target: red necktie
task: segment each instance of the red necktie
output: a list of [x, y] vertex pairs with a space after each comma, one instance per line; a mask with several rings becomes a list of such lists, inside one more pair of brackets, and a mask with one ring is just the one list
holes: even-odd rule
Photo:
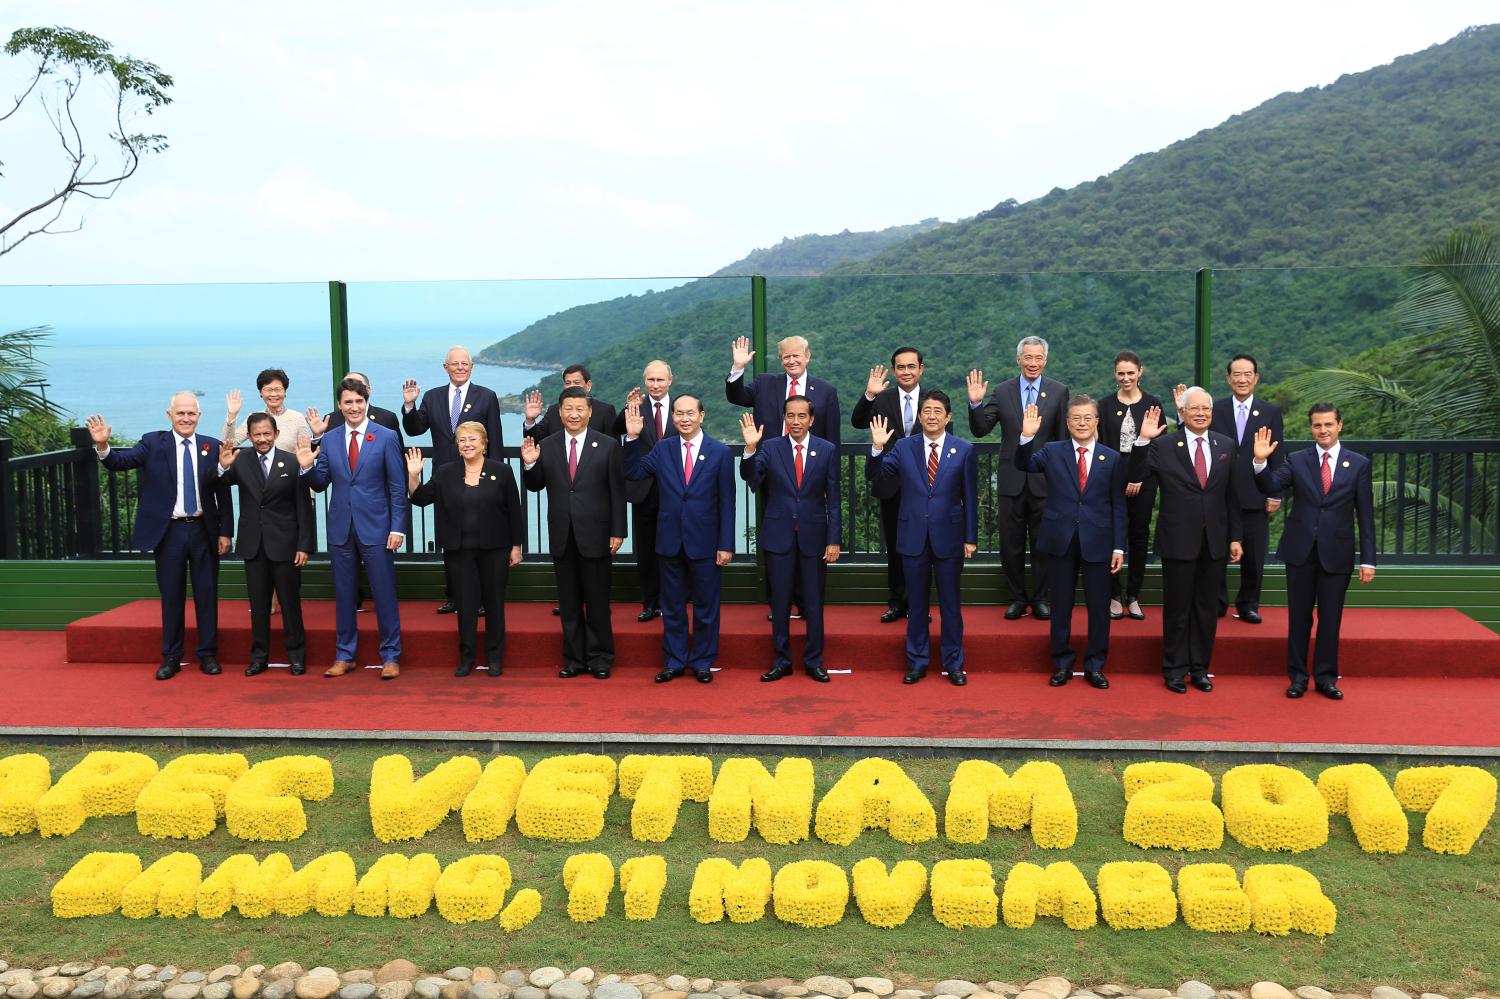
[[685, 486], [690, 483], [693, 471], [692, 444], [690, 441], [684, 441], [684, 447], [685, 451], [683, 461], [683, 481]]
[[1322, 490], [1325, 495], [1331, 490], [1332, 472], [1330, 461], [1330, 452], [1324, 452], [1322, 460], [1321, 475]]
[[1088, 467], [1086, 458], [1087, 452], [1087, 447], [1077, 447], [1078, 455], [1077, 468], [1078, 476], [1078, 487], [1081, 494], [1085, 490], [1088, 475]]
[[1200, 437], [1195, 441], [1197, 445], [1194, 460], [1194, 468], [1200, 488], [1206, 488], [1208, 477], [1207, 461], [1204, 449], [1204, 438]]
[[576, 473], [578, 464], [577, 445], [577, 437], [570, 437], [569, 458], [568, 466], [570, 483], [576, 478]]
[[930, 487], [934, 483], [938, 468], [939, 461], [938, 454], [938, 446], [937, 442], [930, 442], [930, 452], [927, 467], [928, 478]]
[[[790, 379], [787, 397], [788, 398], [798, 395], [798, 380], [795, 376]], [[788, 434], [788, 429], [784, 419], [783, 424], [783, 435]]]
[[356, 471], [359, 454], [358, 438], [358, 434], [351, 431], [349, 435], [349, 449], [348, 453], [349, 469], [352, 475]]
[[664, 429], [661, 405], [660, 401], [654, 402], [655, 412], [655, 431], [657, 440], [661, 440], [664, 436]]
[[[795, 453], [794, 466], [797, 485], [800, 490], [802, 484], [804, 468], [802, 452], [804, 448], [802, 444], [795, 445]], [[1326, 481], [1326, 468], [1325, 470], [1325, 483]]]

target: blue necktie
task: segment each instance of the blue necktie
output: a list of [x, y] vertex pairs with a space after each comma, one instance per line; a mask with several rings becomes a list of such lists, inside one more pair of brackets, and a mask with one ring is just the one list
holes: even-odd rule
[[182, 468], [183, 486], [183, 508], [185, 516], [195, 516], [199, 511], [194, 471], [194, 462], [191, 440], [183, 440]]
[[1035, 386], [1029, 383], [1026, 387], [1026, 399], [1025, 406], [1028, 408], [1035, 403]]
[[908, 436], [911, 434], [913, 423], [913, 416], [911, 396], [908, 394], [904, 396], [903, 433]]
[[462, 392], [458, 390], [454, 390], [450, 416], [451, 420], [451, 429], [455, 431], [460, 421], [462, 398]]

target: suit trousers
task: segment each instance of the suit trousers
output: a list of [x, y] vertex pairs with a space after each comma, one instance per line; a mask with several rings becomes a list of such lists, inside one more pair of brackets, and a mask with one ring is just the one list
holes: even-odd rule
[[1107, 562], [1091, 562], [1082, 559], [1076, 531], [1067, 550], [1061, 557], [1052, 556], [1049, 561], [1052, 613], [1050, 624], [1051, 652], [1054, 671], [1072, 671], [1077, 656], [1071, 644], [1072, 618], [1076, 580], [1081, 572], [1087, 615], [1088, 635], [1083, 668], [1085, 672], [1103, 672], [1107, 657], [1110, 631], [1109, 606], [1112, 576]]
[[965, 665], [963, 642], [964, 630], [960, 597], [960, 580], [964, 560], [961, 554], [948, 558], [934, 557], [929, 542], [920, 556], [903, 558], [909, 609], [906, 632], [908, 672], [925, 673], [930, 661], [929, 586], [935, 577], [941, 615], [940, 656], [944, 673], [963, 672]]
[[271, 604], [273, 590], [280, 604], [285, 648], [288, 664], [305, 665], [305, 632], [300, 601], [300, 584], [301, 570], [289, 560], [275, 561], [268, 558], [263, 549], [254, 556], [245, 560], [244, 567], [251, 612], [252, 633], [250, 663], [265, 663], [269, 661]]
[[1186, 676], [1203, 677], [1207, 675], [1217, 629], [1216, 584], [1223, 576], [1226, 559], [1212, 557], [1208, 552], [1206, 543], [1200, 542], [1198, 558], [1186, 560], [1162, 559], [1164, 597], [1162, 610], [1164, 643], [1163, 674], [1167, 680], [1180, 680]]
[[553, 558], [559, 610], [562, 626], [564, 668], [578, 670], [607, 670], [612, 668], [615, 656], [611, 618], [610, 597], [612, 577], [612, 557], [607, 553], [601, 557], [583, 557], [578, 550], [575, 534], [570, 529], [564, 553]]
[[771, 606], [774, 667], [789, 669], [792, 663], [790, 645], [790, 618], [794, 581], [801, 581], [802, 614], [806, 625], [806, 639], [803, 649], [803, 667], [823, 665], [824, 629], [823, 599], [826, 581], [826, 564], [819, 555], [810, 556], [799, 554], [795, 545], [786, 553], [766, 552], [767, 572]]
[[470, 668], [475, 665], [479, 607], [485, 607], [485, 664], [502, 664], [505, 636], [505, 591], [508, 574], [509, 547], [491, 548], [461, 548], [444, 551], [444, 561], [450, 592], [454, 594], [459, 638], [459, 663]]
[[903, 560], [896, 547], [896, 540], [899, 523], [900, 497], [897, 496], [880, 500], [880, 519], [882, 538], [886, 553], [889, 595], [888, 607], [905, 609], [908, 603]]
[[1157, 493], [1157, 486], [1154, 480], [1147, 480], [1137, 495], [1126, 499], [1127, 513], [1127, 533], [1126, 566], [1124, 571], [1112, 575], [1112, 593], [1114, 597], [1127, 601], [1138, 598], [1142, 591], [1149, 552], [1149, 531]]
[[181, 662], [185, 641], [185, 604], [187, 596], [187, 577], [191, 577], [198, 642], [196, 652], [199, 659], [216, 656], [217, 622], [217, 579], [219, 563], [216, 537], [203, 517], [191, 520], [169, 519], [164, 536], [154, 552], [155, 574], [161, 601], [162, 636], [161, 659], [175, 663]]
[[[677, 676], [687, 670], [702, 672], [710, 670], [717, 658], [720, 633], [720, 571], [713, 556], [693, 560], [680, 551], [673, 555], [659, 555], [662, 579], [663, 647], [664, 669]], [[685, 600], [692, 600], [692, 629], [689, 633]]]
[[[1047, 573], [1047, 558], [1035, 550], [1035, 542], [1039, 531], [1046, 498], [1034, 494], [1028, 482], [1017, 496], [996, 496], [1002, 566], [1011, 600], [1030, 602], [1034, 599], [1043, 599], [1048, 592]], [[1032, 576], [1034, 589], [1028, 590], [1026, 583], [1025, 562], [1028, 548], [1032, 557]]]
[[[1259, 610], [1261, 597], [1263, 574], [1267, 552], [1269, 529], [1269, 517], [1262, 506], [1256, 510], [1242, 510], [1242, 539], [1243, 554], [1239, 567], [1239, 586], [1233, 605], [1237, 611]], [[1228, 567], [1227, 562], [1221, 578], [1218, 599], [1218, 609], [1220, 613], [1225, 613], [1230, 605], [1228, 599]]]
[[358, 639], [359, 564], [363, 563], [375, 606], [382, 662], [399, 662], [401, 654], [400, 621], [393, 556], [383, 543], [361, 544], [352, 528], [344, 543], [330, 543], [329, 550], [334, 582], [336, 621], [336, 660], [356, 662]]
[[1349, 572], [1331, 573], [1322, 568], [1315, 546], [1304, 564], [1285, 566], [1288, 594], [1288, 675], [1291, 683], [1306, 686], [1309, 681], [1307, 661], [1315, 605], [1318, 621], [1311, 680], [1316, 684], [1335, 683], [1339, 677], [1338, 652], [1342, 612], [1351, 577]]
[[661, 606], [660, 589], [660, 568], [655, 548], [658, 512], [658, 505], [654, 501], [646, 504], [632, 504], [632, 544], [638, 569], [639, 584], [642, 592], [642, 608], [648, 610], [659, 610]]

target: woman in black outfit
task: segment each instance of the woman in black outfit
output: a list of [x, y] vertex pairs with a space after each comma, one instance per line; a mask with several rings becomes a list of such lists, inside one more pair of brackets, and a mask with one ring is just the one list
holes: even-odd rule
[[[1153, 407], [1164, 408], [1161, 400], [1141, 389], [1140, 382], [1144, 370], [1139, 357], [1131, 351], [1121, 351], [1114, 360], [1114, 374], [1119, 390], [1100, 401], [1100, 439], [1102, 443], [1127, 455], [1137, 437], [1146, 410]], [[1114, 596], [1110, 606], [1110, 618], [1117, 619], [1127, 615], [1139, 621], [1145, 617], [1139, 603], [1149, 545], [1149, 527], [1156, 497], [1156, 483], [1129, 482], [1126, 486], [1128, 527], [1127, 571], [1113, 575]]]
[[486, 608], [485, 647], [488, 676], [501, 675], [505, 632], [504, 600], [508, 569], [521, 561], [524, 526], [518, 491], [510, 469], [500, 461], [486, 458], [487, 433], [483, 424], [469, 420], [457, 426], [454, 439], [461, 460], [434, 469], [431, 480], [420, 484], [423, 460], [420, 448], [407, 451], [408, 489], [413, 506], [435, 505], [435, 536], [443, 552], [449, 587], [457, 609], [460, 657], [455, 676], [468, 676], [474, 666], [479, 608]]

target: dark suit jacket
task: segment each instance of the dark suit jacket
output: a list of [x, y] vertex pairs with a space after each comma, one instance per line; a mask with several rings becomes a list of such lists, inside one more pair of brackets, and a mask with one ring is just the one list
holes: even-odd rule
[[[399, 418], [395, 412], [378, 406], [370, 405], [367, 410], [367, 417], [370, 422], [384, 427], [394, 432], [397, 438], [398, 448], [404, 454], [406, 448]], [[336, 403], [334, 407], [328, 414], [328, 424], [325, 434], [335, 433], [344, 427], [345, 421]]]
[[[657, 494], [654, 476], [636, 480], [626, 479], [626, 495], [629, 502], [654, 513], [657, 507]], [[639, 437], [643, 453], [648, 453], [658, 441], [655, 428], [653, 401], [648, 394], [642, 398], [643, 429]], [[679, 436], [669, 409], [671, 397], [669, 393], [668, 404], [662, 407], [664, 438], [674, 440]], [[625, 433], [624, 414], [622, 410], [617, 416], [612, 430], [615, 435], [623, 438]]]
[[253, 447], [239, 449], [234, 462], [221, 476], [224, 482], [238, 484], [240, 491], [240, 512], [236, 551], [244, 559], [251, 559], [264, 552], [266, 558], [280, 562], [291, 561], [297, 552], [312, 553], [316, 546], [316, 529], [312, 496], [293, 453], [272, 448], [270, 478], [263, 475], [260, 457]]
[[550, 553], [555, 556], [565, 555], [569, 534], [574, 537], [579, 553], [586, 558], [608, 557], [610, 537], [627, 537], [626, 514], [620, 443], [613, 437], [588, 428], [580, 446], [576, 478], [569, 480], [566, 434], [556, 434], [539, 442], [540, 456], [532, 467], [523, 471], [523, 481], [527, 489], [537, 492], [546, 489]]
[[[485, 459], [477, 487], [481, 513], [478, 549], [508, 548], [524, 544], [525, 527], [518, 489], [510, 467], [498, 459]], [[409, 496], [413, 505], [424, 506], [435, 503], [435, 536], [437, 544], [447, 551], [462, 548], [464, 499], [466, 489], [464, 463], [460, 461], [434, 468], [431, 478], [417, 487]]]
[[[1126, 407], [1119, 399], [1117, 393], [1109, 393], [1100, 398], [1099, 403], [1100, 415], [1098, 424], [1100, 441], [1109, 447], [1118, 449], [1120, 440], [1121, 428]], [[1154, 406], [1162, 409], [1162, 416], [1158, 424], [1165, 429], [1168, 423], [1166, 408], [1161, 399], [1143, 390], [1140, 405], [1140, 412], [1143, 417], [1145, 411]], [[1138, 421], [1136, 430], [1138, 435], [1140, 427]]]
[[[127, 449], [111, 448], [101, 461], [110, 470], [139, 469], [139, 498], [132, 540], [133, 547], [139, 550], [153, 550], [162, 542], [176, 502], [177, 469], [181, 461], [177, 435], [172, 431], [153, 431], [144, 435], [136, 445]], [[220, 481], [217, 472], [220, 440], [201, 434], [196, 435], [196, 478], [199, 506], [205, 527], [217, 537], [233, 536], [233, 509], [229, 485]]]
[[639, 480], [654, 476], [658, 487], [657, 553], [664, 555], [684, 554], [689, 559], [713, 558], [717, 551], [733, 551], [736, 521], [733, 460], [729, 447], [704, 433], [700, 452], [695, 457], [696, 468], [689, 483], [683, 483], [683, 448], [678, 437], [663, 440], [646, 453], [639, 439], [627, 440], [624, 446], [624, 470], [627, 480]]
[[[905, 436], [900, 387], [892, 384], [872, 400], [867, 399], [861, 391], [851, 416], [851, 424], [855, 429], [869, 430], [874, 416], [882, 416], [893, 433], [887, 449], [894, 446], [895, 442]], [[899, 479], [884, 479], [872, 486], [872, 490], [879, 499], [894, 499], [899, 491]], [[916, 422], [918, 415], [914, 399], [914, 433], [921, 433], [920, 424]], [[953, 434], [951, 419], [945, 431]], [[920, 397], [920, 386], [915, 394]]]
[[1089, 468], [1084, 491], [1078, 489], [1078, 457], [1075, 444], [1070, 440], [1054, 441], [1037, 448], [1034, 440], [1018, 445], [1014, 461], [1017, 467], [1028, 472], [1040, 472], [1048, 477], [1048, 491], [1035, 548], [1045, 554], [1059, 556], [1065, 555], [1076, 533], [1082, 560], [1090, 562], [1108, 562], [1113, 551], [1126, 551], [1127, 510], [1124, 492], [1127, 469], [1126, 461], [1117, 450], [1096, 442], [1092, 464]]
[[397, 443], [397, 434], [377, 424], [366, 425], [366, 439], [361, 442], [358, 463], [352, 475], [348, 463], [346, 427], [325, 434], [314, 464], [304, 475], [309, 488], [320, 493], [331, 484], [336, 485], [327, 512], [327, 536], [330, 544], [383, 545], [389, 533], [406, 533], [410, 506], [407, 495], [405, 458]]
[[[1000, 450], [996, 466], [998, 493], [1008, 496], [1019, 496], [1023, 485], [1029, 485], [1032, 495], [1043, 496], [1047, 494], [1047, 478], [1039, 473], [1025, 474], [1014, 465], [1014, 454], [1021, 432], [1023, 409], [1021, 401], [1021, 379], [1019, 375], [998, 384], [992, 391], [991, 398], [979, 406], [968, 408], [970, 429], [976, 440], [985, 436], [998, 424], [1001, 429]], [[1035, 440], [1038, 447], [1052, 440], [1069, 440], [1066, 424], [1069, 390], [1067, 386], [1043, 375], [1040, 382], [1037, 404], [1043, 422]]]
[[961, 557], [963, 544], [977, 544], [977, 453], [970, 443], [952, 435], [946, 436], [935, 480], [929, 485], [927, 475], [927, 441], [924, 435], [919, 434], [899, 440], [880, 455], [867, 457], [866, 476], [873, 483], [885, 478], [899, 481], [901, 502], [895, 547], [903, 557], [920, 557], [929, 541], [934, 556], [940, 558]]
[[763, 441], [752, 456], [740, 462], [740, 477], [766, 499], [757, 539], [757, 547], [781, 555], [795, 549], [803, 556], [821, 556], [827, 545], [840, 543], [841, 521], [838, 447], [809, 433], [804, 443], [802, 485], [798, 486], [795, 472], [793, 440], [785, 435]]
[[[445, 383], [426, 392], [420, 401], [411, 411], [403, 413], [402, 423], [407, 435], [416, 436], [430, 431], [432, 443], [431, 457], [434, 468], [459, 459], [454, 442], [448, 401], [449, 383]], [[460, 422], [473, 421], [484, 424], [488, 437], [488, 455], [498, 458], [504, 445], [498, 398], [492, 390], [471, 381], [468, 386]]]
[[1278, 469], [1269, 466], [1256, 477], [1256, 483], [1267, 495], [1279, 495], [1290, 486], [1293, 498], [1277, 553], [1286, 564], [1302, 565], [1316, 552], [1322, 568], [1331, 573], [1349, 573], [1355, 565], [1355, 525], [1358, 529], [1359, 565], [1376, 565], [1371, 463], [1369, 459], [1340, 445], [1338, 466], [1334, 468], [1330, 491], [1325, 495], [1322, 490], [1320, 452], [1316, 446], [1291, 453]]
[[[785, 372], [763, 373], [752, 377], [747, 369], [738, 379], [726, 380], [726, 398], [730, 403], [752, 409], [756, 424], [763, 428], [765, 439], [781, 435], [783, 424], [783, 407], [788, 384]], [[841, 415], [837, 390], [827, 381], [803, 374], [798, 392], [808, 398], [814, 409], [813, 430], [834, 444], [841, 443]]]
[[1229, 543], [1242, 541], [1241, 507], [1231, 487], [1236, 451], [1232, 438], [1209, 431], [1207, 437], [1211, 451], [1207, 487], [1199, 486], [1185, 430], [1178, 430], [1133, 448], [1127, 472], [1129, 482], [1144, 482], [1150, 476], [1159, 484], [1160, 505], [1157, 520], [1156, 551], [1163, 559], [1196, 560], [1206, 538], [1208, 554], [1215, 559], [1227, 558]]
[[[1215, 401], [1210, 429], [1231, 439], [1238, 449], [1233, 478], [1233, 490], [1242, 510], [1263, 510], [1266, 498], [1258, 487], [1253, 469], [1253, 443], [1255, 432], [1263, 426], [1271, 427], [1272, 441], [1284, 440], [1282, 413], [1277, 405], [1254, 396], [1251, 411], [1247, 417], [1244, 440], [1235, 440], [1236, 424], [1234, 413], [1235, 402], [1233, 394]], [[1281, 448], [1272, 454], [1269, 464], [1273, 470], [1286, 460]]]
[[[591, 412], [587, 427], [605, 435], [619, 437], [623, 431], [617, 427], [623, 425], [623, 418], [617, 416], [616, 410], [611, 404], [595, 399], [591, 399]], [[534, 427], [524, 433], [538, 442], [552, 435], [563, 431], [564, 427], [559, 414], [559, 404], [553, 403]]]

